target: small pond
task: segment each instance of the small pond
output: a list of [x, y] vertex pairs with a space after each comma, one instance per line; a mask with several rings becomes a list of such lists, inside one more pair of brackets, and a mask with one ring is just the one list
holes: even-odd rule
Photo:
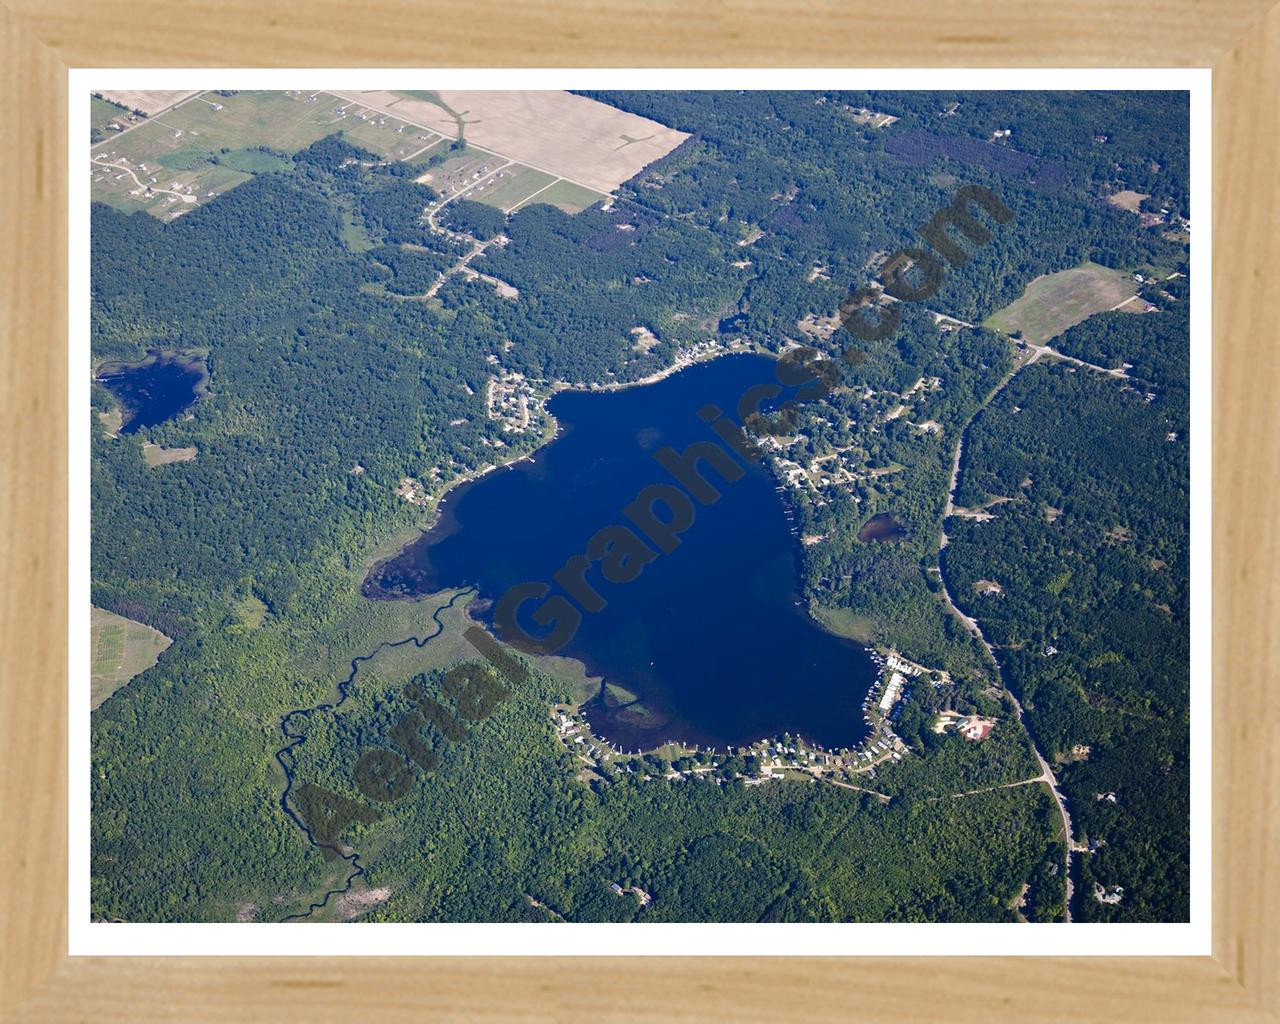
[[904, 540], [908, 535], [903, 525], [896, 520], [891, 513], [881, 513], [871, 518], [862, 526], [857, 535], [857, 539], [862, 542], [882, 542]]
[[120, 432], [125, 435], [170, 420], [193, 404], [204, 393], [209, 377], [203, 357], [197, 354], [166, 352], [153, 352], [137, 363], [105, 363], [99, 369], [95, 379], [113, 394], [122, 407], [123, 419]]

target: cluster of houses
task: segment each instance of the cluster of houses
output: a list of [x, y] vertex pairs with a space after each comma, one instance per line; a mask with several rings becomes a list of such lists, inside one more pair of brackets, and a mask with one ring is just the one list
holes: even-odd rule
[[[949, 675], [912, 663], [893, 651], [883, 654], [872, 652], [872, 658], [883, 668], [880, 677], [862, 702], [869, 733], [857, 747], [831, 750], [788, 734], [727, 751], [729, 756], [740, 755], [756, 761], [754, 767], [748, 761], [748, 772], [733, 773], [744, 785], [755, 786], [787, 778], [787, 771], [798, 772], [816, 782], [825, 777], [850, 779], [857, 773], [874, 779], [877, 768], [888, 762], [900, 761], [911, 751], [892, 729], [894, 709], [909, 693], [909, 682], [921, 677], [935, 686], [949, 685]], [[651, 781], [660, 775], [671, 782], [702, 779], [725, 785], [731, 780], [722, 766], [723, 754], [695, 749], [686, 751], [663, 773], [655, 769], [653, 760], [639, 750], [626, 751], [594, 734], [582, 711], [560, 704], [550, 712], [557, 736], [585, 767], [579, 779], [594, 780], [596, 771], [608, 766], [604, 782], [629, 774], [639, 782]], [[979, 741], [989, 736], [995, 722], [982, 716], [943, 711], [934, 731], [941, 732], [953, 725], [966, 740]], [[666, 746], [680, 748], [673, 740]]]
[[138, 110], [128, 110], [114, 117], [104, 126], [104, 131], [123, 131], [140, 123], [146, 117]]
[[[158, 183], [157, 174], [162, 169], [150, 168], [143, 162], [133, 167], [127, 158], [117, 156], [116, 151], [104, 154], [96, 154], [91, 161], [91, 175], [95, 184], [108, 183], [108, 187], [122, 185], [127, 188], [131, 182], [135, 187], [128, 189], [128, 196], [141, 201], [147, 201], [159, 195], [165, 195], [160, 204], [160, 209], [165, 209], [181, 201], [182, 205], [166, 214], [167, 219], [172, 219], [188, 211], [201, 197], [197, 181], [172, 180], [166, 185]], [[215, 197], [215, 191], [206, 191], [204, 199]]]
[[[758, 766], [750, 774], [738, 772], [734, 776], [749, 787], [785, 779], [788, 771], [798, 771], [815, 781], [826, 775], [847, 775], [851, 772], [865, 772], [872, 778], [880, 761], [899, 761], [909, 751], [887, 726], [877, 725], [859, 747], [831, 750], [790, 735], [761, 740], [749, 746], [729, 749], [728, 754], [755, 758]], [[638, 782], [650, 782], [660, 775], [639, 750], [626, 751], [594, 734], [582, 713], [564, 706], [552, 708], [552, 719], [557, 736], [589, 772], [579, 776], [580, 780], [590, 780], [594, 771], [607, 765], [615, 776], [630, 775]], [[711, 750], [702, 751], [694, 747], [661, 775], [668, 782], [704, 780], [723, 786], [729, 782], [722, 767], [724, 755]], [[680, 747], [674, 740], [667, 740], [667, 747]]]
[[557, 734], [571, 749], [578, 748], [575, 752], [594, 765], [608, 759], [625, 755], [621, 748], [593, 735], [585, 719], [571, 714], [562, 709], [557, 709], [553, 713]]
[[901, 673], [894, 671], [879, 701], [878, 708], [883, 715], [888, 713], [901, 694], [905, 680]]
[[967, 740], [975, 742], [985, 740], [991, 733], [995, 723], [991, 720], [975, 714], [966, 716], [954, 711], [943, 711], [934, 725], [935, 733], [943, 733], [948, 728], [954, 725], [958, 734]]
[[672, 368], [680, 369], [721, 354], [751, 351], [752, 343], [743, 337], [724, 340], [715, 337], [683, 346], [677, 350]]
[[[411, 477], [403, 477], [394, 492], [395, 495], [408, 503], [423, 506], [429, 503], [430, 497], [424, 484], [420, 481]], [[352, 472], [364, 473], [363, 467], [358, 466]]]
[[[537, 407], [534, 385], [519, 373], [503, 370], [498, 375], [489, 378], [486, 394], [486, 409], [488, 418], [500, 422], [504, 430], [514, 433], [525, 433], [534, 421], [531, 411], [531, 400], [535, 411]], [[490, 359], [496, 363], [496, 356]]]
[[[786, 498], [788, 491], [804, 492], [820, 507], [826, 504], [821, 491], [839, 487], [850, 488], [855, 484], [874, 479], [883, 474], [883, 470], [868, 467], [859, 446], [854, 443], [827, 446], [820, 454], [811, 454], [809, 435], [798, 431], [792, 435], [759, 437], [758, 442], [773, 473], [782, 485], [777, 491]], [[941, 377], [923, 377], [904, 392], [863, 390], [861, 403], [867, 422], [889, 422], [909, 413], [912, 405], [943, 386]], [[919, 436], [936, 434], [942, 428], [931, 419], [912, 424]], [[880, 428], [872, 424], [869, 429], [874, 434]], [[861, 501], [859, 494], [852, 494], [853, 500]]]

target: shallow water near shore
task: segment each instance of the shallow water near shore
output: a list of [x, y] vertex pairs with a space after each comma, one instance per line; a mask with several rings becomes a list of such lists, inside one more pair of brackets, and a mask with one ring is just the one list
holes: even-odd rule
[[[808, 614], [795, 590], [799, 545], [775, 481], [762, 465], [737, 460], [746, 472], [737, 480], [725, 480], [703, 462], [700, 472], [722, 495], [711, 504], [694, 503], [696, 515], [671, 554], [660, 553], [632, 583], [609, 583], [593, 565], [586, 578], [607, 604], [599, 613], [583, 613], [580, 628], [559, 654], [580, 659], [593, 673], [637, 696], [638, 703], [596, 700], [586, 710], [594, 731], [630, 751], [671, 740], [723, 748], [789, 732], [829, 747], [852, 745], [867, 734], [860, 703], [876, 677], [876, 666], [862, 646], [824, 631]], [[562, 429], [555, 440], [528, 459], [461, 486], [446, 497], [434, 528], [372, 572], [364, 590], [368, 596], [407, 597], [470, 585], [493, 602], [515, 583], [548, 582], [552, 595], [564, 592], [552, 579], [568, 558], [584, 552], [593, 534], [611, 524], [632, 526], [622, 511], [647, 485], [677, 482], [653, 457], [665, 445], [681, 451], [697, 441], [721, 442], [697, 412], [710, 402], [732, 414], [743, 394], [754, 385], [776, 381], [773, 359], [739, 354], [697, 365], [652, 385], [606, 393], [561, 392], [549, 404]], [[530, 600], [521, 622], [540, 606]]]

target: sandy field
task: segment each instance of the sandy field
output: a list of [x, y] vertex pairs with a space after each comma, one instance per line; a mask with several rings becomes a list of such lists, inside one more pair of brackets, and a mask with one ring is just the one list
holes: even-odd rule
[[1149, 195], [1132, 190], [1123, 190], [1112, 195], [1107, 198], [1108, 203], [1119, 208], [1136, 214], [1140, 212], [1140, 203], [1149, 198]]
[[443, 106], [421, 98], [386, 91], [334, 92], [339, 96], [432, 128], [451, 138], [456, 138], [460, 120], [468, 143], [589, 188], [609, 193], [649, 164], [670, 152], [687, 138], [687, 134], [587, 98], [557, 91], [441, 91], [436, 93]]
[[104, 98], [132, 110], [139, 110], [149, 116], [174, 104], [188, 97], [196, 95], [198, 91], [102, 91], [97, 94]]

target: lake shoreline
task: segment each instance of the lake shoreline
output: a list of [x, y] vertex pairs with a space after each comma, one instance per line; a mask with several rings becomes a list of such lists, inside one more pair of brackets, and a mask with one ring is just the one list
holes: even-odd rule
[[711, 362], [724, 356], [743, 355], [760, 355], [777, 359], [778, 355], [752, 342], [749, 347], [734, 349], [718, 349], [688, 360], [680, 360], [639, 380], [604, 384], [586, 384], [558, 381], [551, 384], [547, 395], [540, 397], [538, 412], [548, 419], [551, 429], [537, 446], [513, 458], [486, 465], [483, 469], [470, 470], [444, 484], [440, 490], [429, 495], [424, 506], [430, 509], [431, 515], [425, 526], [407, 528], [396, 533], [404, 533], [413, 528], [418, 535], [408, 540], [390, 555], [380, 555], [366, 560], [365, 575], [360, 588], [362, 596], [370, 600], [393, 600], [420, 601], [431, 595], [408, 595], [387, 592], [378, 587], [375, 593], [370, 592], [370, 581], [380, 574], [383, 567], [399, 558], [440, 524], [443, 504], [459, 490], [500, 469], [513, 467], [527, 460], [531, 462], [561, 436], [562, 426], [550, 410], [550, 402], [559, 394], [599, 394], [619, 392], [658, 383], [688, 369]]
[[[196, 405], [209, 395], [210, 374], [207, 351], [196, 349], [165, 349], [152, 347], [142, 358], [134, 360], [101, 360], [91, 369], [92, 381], [110, 394], [115, 406], [108, 413], [119, 412], [121, 423], [115, 431], [107, 431], [114, 436], [135, 434], [140, 430], [168, 422]], [[160, 394], [155, 390], [161, 379], [158, 375], [167, 370], [176, 370], [182, 379], [163, 381]], [[139, 386], [136, 380], [151, 371], [152, 379]], [[187, 390], [190, 394], [176, 396], [171, 392]]]
[[[869, 731], [858, 703], [877, 675], [867, 646], [828, 628], [805, 608], [797, 578], [798, 538], [769, 467], [752, 459], [744, 481], [725, 488], [725, 502], [702, 502], [697, 511], [698, 532], [687, 537], [679, 558], [658, 559], [640, 583], [609, 589], [597, 616], [590, 597], [572, 616], [565, 652], [581, 675], [621, 685], [644, 698], [632, 711], [592, 706], [593, 729], [625, 749], [650, 748], [662, 735], [708, 747], [750, 743], [783, 729], [833, 748], [856, 744]], [[367, 599], [412, 600], [456, 586], [473, 585], [492, 601], [521, 581], [560, 579], [566, 557], [620, 517], [639, 491], [670, 481], [653, 456], [661, 446], [680, 451], [707, 439], [707, 427], [694, 412], [710, 403], [732, 409], [753, 388], [774, 382], [777, 355], [719, 348], [660, 370], [663, 382], [644, 389], [637, 380], [618, 387], [558, 388], [560, 406], [549, 400], [550, 419], [536, 421], [563, 448], [540, 447], [508, 459], [508, 468], [527, 458], [537, 463], [517, 473], [494, 474], [490, 466], [454, 483], [439, 501], [429, 530], [370, 574], [362, 590]], [[742, 615], [773, 624], [774, 634], [736, 629]], [[756, 558], [742, 561], [744, 546]], [[608, 400], [588, 396], [613, 391]]]
[[617, 392], [658, 383], [680, 372], [725, 356], [742, 355], [755, 355], [778, 358], [778, 354], [754, 342], [750, 342], [741, 347], [713, 349], [690, 358], [680, 359], [670, 365], [634, 381], [618, 381], [602, 384], [587, 384], [567, 382], [555, 382], [551, 387], [551, 395], [567, 392], [590, 393], [606, 393]]

